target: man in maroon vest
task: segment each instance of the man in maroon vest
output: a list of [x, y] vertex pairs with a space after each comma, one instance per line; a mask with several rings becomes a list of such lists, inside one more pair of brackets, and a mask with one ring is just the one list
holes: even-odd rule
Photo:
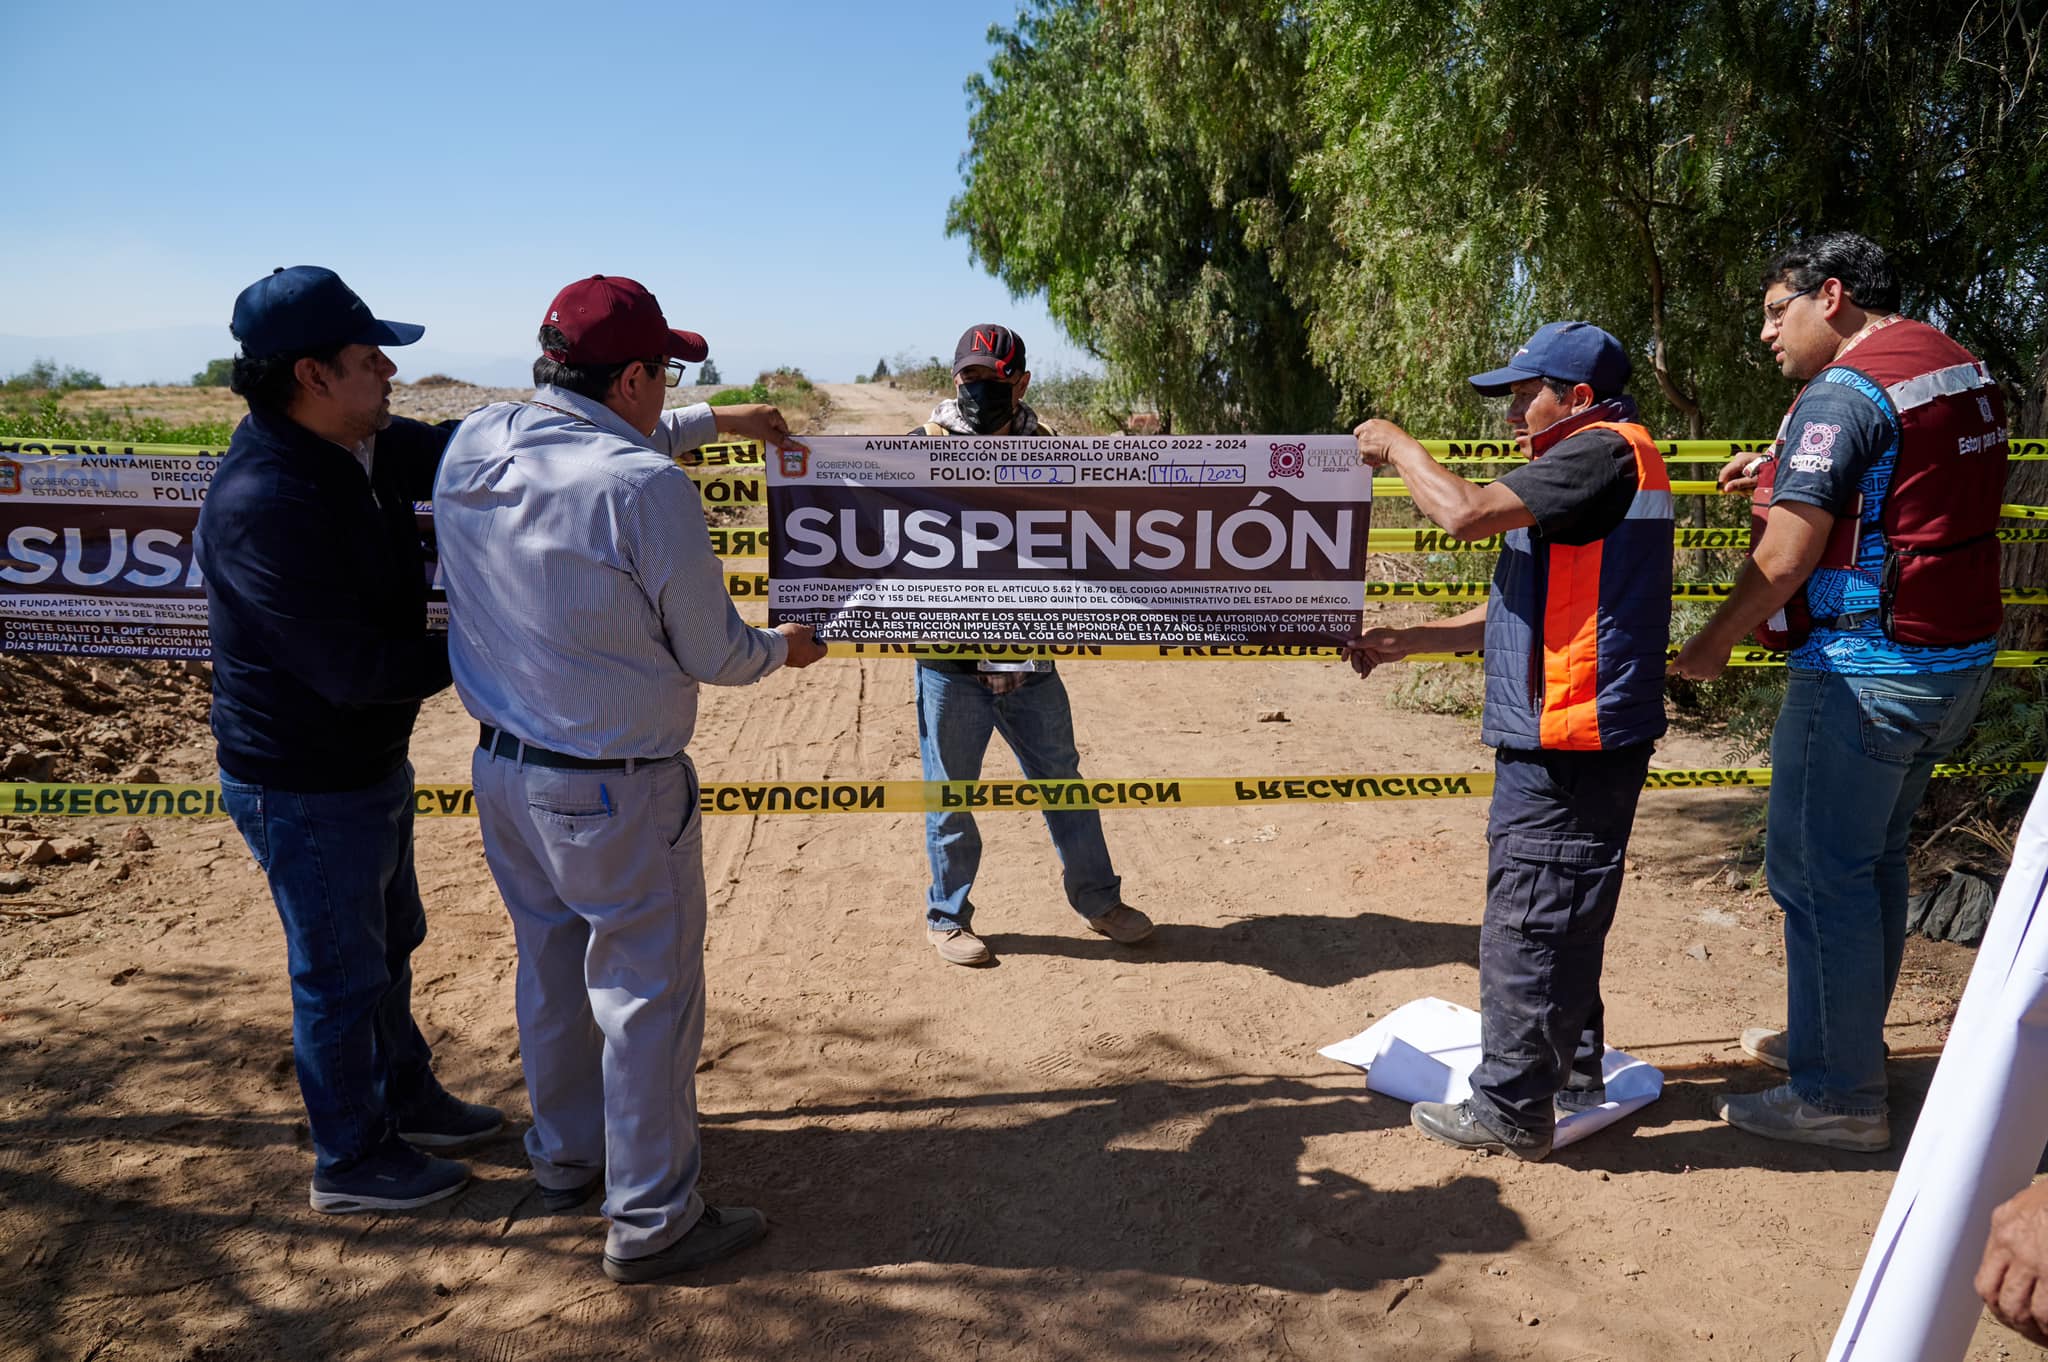
[[2003, 398], [1984, 365], [1937, 329], [1899, 314], [1899, 287], [1881, 249], [1852, 233], [1829, 233], [1799, 243], [1765, 270], [1762, 338], [1787, 376], [1804, 382], [1766, 463], [1746, 454], [1721, 470], [1723, 490], [1748, 494], [1762, 475], [1773, 478], [1764, 528], [1730, 597], [1672, 664], [1673, 673], [1703, 681], [1720, 675], [1732, 648], [1753, 631], [1771, 646], [1791, 648], [1787, 693], [1774, 731], [1765, 868], [1770, 891], [1785, 913], [1788, 1026], [1746, 1031], [1743, 1049], [1790, 1078], [1781, 1087], [1722, 1099], [1717, 1109], [1731, 1125], [1769, 1138], [1869, 1152], [1889, 1146], [1883, 1027], [1904, 949], [1909, 828], [1932, 771], [1965, 737], [1987, 685], [2001, 617], [1997, 524], [2007, 464]]

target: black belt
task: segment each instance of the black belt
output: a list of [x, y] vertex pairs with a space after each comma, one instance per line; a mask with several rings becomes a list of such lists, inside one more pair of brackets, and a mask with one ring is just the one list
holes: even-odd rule
[[479, 747], [489, 755], [509, 759], [519, 763], [553, 769], [604, 771], [631, 771], [637, 767], [670, 758], [592, 759], [556, 752], [527, 743], [506, 731], [487, 724], [480, 724]]

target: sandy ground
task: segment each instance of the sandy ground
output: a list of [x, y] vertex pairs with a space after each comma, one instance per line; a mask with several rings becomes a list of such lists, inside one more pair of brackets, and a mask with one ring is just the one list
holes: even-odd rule
[[[980, 971], [943, 965], [923, 942], [921, 827], [909, 816], [716, 817], [708, 820], [710, 1023], [700, 1075], [708, 1196], [767, 1210], [768, 1241], [686, 1284], [619, 1289], [600, 1276], [601, 1219], [542, 1213], [516, 1138], [486, 1146], [464, 1195], [414, 1214], [324, 1218], [305, 1206], [311, 1159], [292, 1071], [282, 936], [259, 873], [225, 821], [155, 821], [153, 850], [114, 852], [53, 879], [41, 902], [85, 909], [57, 919], [0, 918], [0, 1357], [43, 1359], [604, 1358], [1770, 1359], [1822, 1358], [1899, 1160], [1771, 1146], [1712, 1121], [1711, 1098], [1773, 1081], [1733, 1046], [1742, 1026], [1782, 1018], [1782, 952], [1769, 899], [1728, 885], [1729, 854], [1754, 825], [1754, 794], [1648, 794], [1606, 972], [1610, 1039], [1666, 1068], [1666, 1095], [1634, 1120], [1536, 1166], [1457, 1153], [1411, 1131], [1406, 1111], [1314, 1051], [1416, 996], [1475, 1001], [1484, 800], [1106, 814], [1127, 896], [1163, 924], [1144, 947], [1122, 949], [1087, 933], [1062, 901], [1052, 848], [1032, 815], [987, 815], [979, 922], [1000, 962]], [[1489, 765], [1470, 722], [1392, 708], [1393, 682], [1322, 664], [1095, 664], [1066, 667], [1086, 768], [1100, 776], [1474, 770]], [[526, 1116], [513, 1019], [513, 944], [471, 821], [422, 820], [417, 849], [432, 933], [415, 960], [417, 1016], [451, 1088]], [[705, 779], [917, 776], [910, 665], [867, 661], [778, 675], [751, 689], [709, 691], [693, 753]], [[1916, 942], [1891, 1020], [1896, 1128], [1904, 1145], [1970, 953]], [[413, 743], [421, 781], [463, 781], [475, 729], [447, 694], [430, 704]], [[901, 393], [836, 386], [831, 429], [904, 430], [925, 414]], [[188, 722], [183, 742], [154, 755], [167, 780], [209, 774], [204, 730]], [[1720, 764], [1707, 741], [1675, 736], [1659, 765]], [[1972, 1359], [2034, 1354], [1987, 1324]], [[118, 848], [126, 822], [65, 824]], [[988, 774], [1015, 773], [999, 744]]]

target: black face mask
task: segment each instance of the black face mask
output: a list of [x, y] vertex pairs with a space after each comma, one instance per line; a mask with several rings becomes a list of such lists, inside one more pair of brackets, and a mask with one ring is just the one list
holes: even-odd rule
[[956, 403], [960, 415], [976, 433], [985, 435], [999, 432], [1011, 422], [1014, 412], [1014, 389], [1006, 380], [971, 380], [958, 385]]

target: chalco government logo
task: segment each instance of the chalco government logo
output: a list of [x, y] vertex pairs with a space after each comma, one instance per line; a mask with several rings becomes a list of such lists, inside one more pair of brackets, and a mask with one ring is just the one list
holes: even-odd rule
[[1306, 473], [1305, 462], [1306, 443], [1284, 443], [1274, 442], [1269, 445], [1270, 455], [1269, 476], [1276, 478], [1288, 477], [1295, 478], [1304, 478]]

